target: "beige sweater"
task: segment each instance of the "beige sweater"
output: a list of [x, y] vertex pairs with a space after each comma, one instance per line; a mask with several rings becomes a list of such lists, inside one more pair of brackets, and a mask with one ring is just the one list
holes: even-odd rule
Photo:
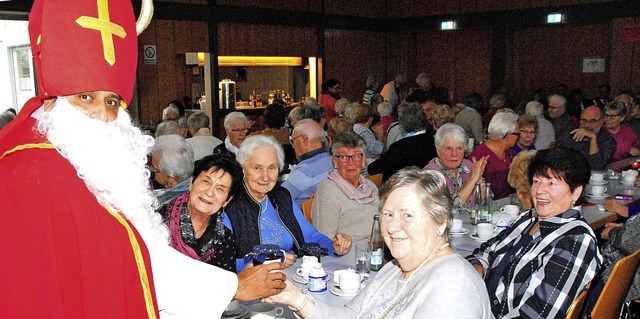
[[[349, 199], [337, 186], [332, 180], [325, 180], [319, 184], [315, 194], [311, 212], [313, 223], [317, 230], [331, 238], [337, 233], [344, 233], [352, 237], [353, 241], [357, 241], [369, 237], [373, 220], [373, 216], [377, 213], [379, 201], [377, 197], [372, 203], [363, 204], [359, 204], [353, 200]], [[366, 181], [372, 189], [377, 195], [377, 189], [375, 185], [367, 179]]]

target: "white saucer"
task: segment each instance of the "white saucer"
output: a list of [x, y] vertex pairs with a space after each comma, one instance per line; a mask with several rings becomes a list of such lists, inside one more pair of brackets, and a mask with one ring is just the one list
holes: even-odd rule
[[469, 231], [467, 228], [462, 228], [462, 229], [456, 232], [452, 231], [450, 231], [450, 235], [455, 236], [453, 237], [458, 237], [466, 234], [470, 232]]
[[625, 186], [635, 186], [635, 180], [631, 182], [623, 181], [619, 184], [621, 184]]
[[249, 308], [243, 305], [239, 304], [238, 303], [238, 308], [233, 311], [227, 311], [223, 312], [221, 319], [234, 319], [241, 318], [248, 314], [249, 312]]
[[610, 197], [610, 195], [605, 193], [604, 193], [600, 195], [596, 195], [589, 193], [586, 194], [586, 195], [591, 198], [596, 199], [602, 199]]
[[607, 184], [607, 181], [603, 181], [605, 180], [598, 182], [590, 181], [589, 183], [592, 185], [603, 185]]
[[480, 237], [476, 234], [471, 234], [473, 235], [469, 235], [469, 237], [476, 241], [480, 242], [483, 243], [481, 242], [486, 242], [488, 240], [492, 238], [493, 237], [483, 238]]
[[308, 284], [308, 280], [303, 277], [300, 276], [296, 274], [295, 274], [292, 276], [292, 280], [297, 283], [304, 284]]
[[329, 288], [329, 291], [333, 294], [337, 296], [344, 297], [353, 297], [357, 295], [365, 286], [366, 285], [361, 285], [361, 287], [357, 292], [353, 293], [347, 293], [342, 291], [339, 287], [334, 285]]

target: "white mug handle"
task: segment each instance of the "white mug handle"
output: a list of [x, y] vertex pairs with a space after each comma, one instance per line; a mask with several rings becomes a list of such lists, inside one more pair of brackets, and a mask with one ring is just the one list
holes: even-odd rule
[[278, 317], [282, 316], [284, 312], [283, 308], [281, 307], [276, 307], [275, 310], [275, 315]]
[[303, 272], [303, 268], [299, 268], [296, 270], [296, 274], [301, 277], [303, 277], [303, 273], [301, 272]]

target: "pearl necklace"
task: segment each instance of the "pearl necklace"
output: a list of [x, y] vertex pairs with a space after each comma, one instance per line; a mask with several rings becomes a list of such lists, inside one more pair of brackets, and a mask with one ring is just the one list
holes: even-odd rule
[[[399, 292], [395, 294], [395, 296], [390, 303], [388, 307], [384, 309], [380, 316], [375, 318], [382, 318], [396, 305], [413, 276], [421, 270], [427, 263], [430, 260], [435, 256], [443, 249], [449, 246], [449, 243], [445, 243], [436, 250], [430, 254], [427, 258], [422, 261], [422, 263], [412, 270]], [[370, 309], [372, 305], [376, 300], [377, 295], [379, 294], [390, 280], [398, 275], [403, 272], [402, 269], [398, 269], [395, 273], [387, 278], [378, 288], [369, 300], [366, 306], [362, 308], [357, 317], [357, 319], [363, 318], [363, 315], [369, 313]]]

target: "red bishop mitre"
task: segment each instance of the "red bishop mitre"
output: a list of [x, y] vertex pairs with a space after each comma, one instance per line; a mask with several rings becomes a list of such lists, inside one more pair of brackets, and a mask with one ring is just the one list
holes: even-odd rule
[[81, 92], [96, 91], [110, 91], [119, 94], [128, 105], [132, 99], [137, 63], [137, 38], [134, 13], [131, 0], [35, 0], [30, 14], [29, 25], [29, 32], [39, 88], [39, 96], [43, 98], [70, 95]]

